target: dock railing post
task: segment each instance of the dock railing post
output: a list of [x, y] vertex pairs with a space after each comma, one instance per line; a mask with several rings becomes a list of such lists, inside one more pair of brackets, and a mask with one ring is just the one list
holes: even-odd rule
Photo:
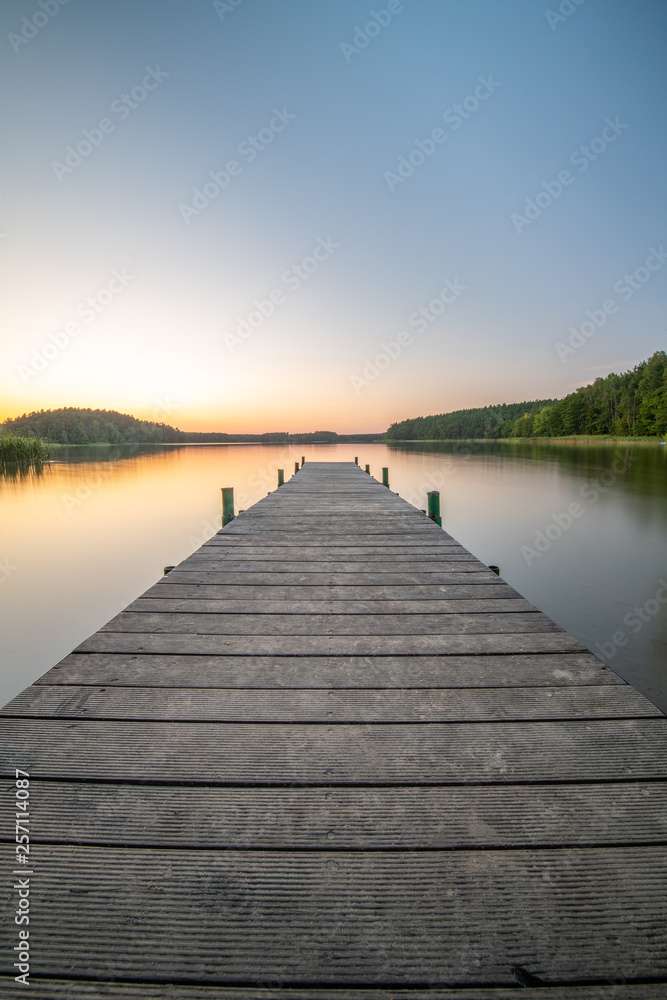
[[302, 465], [302, 468], [305, 463], [305, 456], [302, 456], [301, 459], [301, 467]]
[[295, 461], [294, 468], [295, 475], [297, 473], [298, 473], [300, 467], [298, 461]]
[[437, 525], [441, 527], [442, 523], [440, 507], [440, 495], [439, 491], [432, 491], [427, 493], [428, 507], [428, 515], [430, 519], [434, 521]]
[[355, 466], [358, 466], [359, 463], [358, 456], [355, 456], [354, 461]]
[[223, 527], [235, 518], [234, 507], [234, 491], [232, 487], [224, 487], [222, 490], [222, 506], [223, 510], [222, 517], [222, 523]]
[[389, 471], [388, 467], [382, 467], [382, 483], [385, 487], [389, 488]]
[[280, 487], [285, 484], [284, 483], [285, 479], [284, 478], [284, 469], [279, 468], [277, 471], [278, 477], [278, 487]]
[[366, 474], [370, 475], [370, 465], [368, 464], [365, 465], [365, 470]]

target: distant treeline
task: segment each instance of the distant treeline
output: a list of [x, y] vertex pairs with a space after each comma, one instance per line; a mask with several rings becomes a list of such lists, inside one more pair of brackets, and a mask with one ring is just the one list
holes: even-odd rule
[[541, 400], [537, 401], [508, 404], [498, 404], [484, 407], [461, 410], [432, 416], [410, 419], [391, 425], [386, 435], [389, 440], [488, 438], [499, 438], [511, 436], [517, 420], [525, 414], [538, 411], [553, 401]]
[[102, 443], [106, 444], [237, 443], [241, 442], [270, 444], [370, 442], [381, 438], [382, 434], [364, 435], [340, 435], [330, 431], [321, 431], [299, 434], [284, 432], [271, 432], [263, 434], [232, 434], [212, 432], [186, 432], [165, 423], [142, 420], [116, 411], [67, 407], [62, 409], [36, 411], [4, 422], [0, 427], [0, 434], [12, 434], [41, 439], [50, 443], [77, 445]]
[[660, 351], [630, 371], [620, 374], [611, 374], [577, 390], [560, 400], [548, 400], [490, 406], [407, 420], [393, 424], [386, 433], [389, 440], [404, 440], [460, 438], [547, 437], [559, 437], [575, 435], [660, 436], [667, 434], [667, 353]]

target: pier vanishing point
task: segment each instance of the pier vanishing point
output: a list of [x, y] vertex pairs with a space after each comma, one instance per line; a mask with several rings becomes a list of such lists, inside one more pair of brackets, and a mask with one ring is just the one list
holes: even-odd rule
[[307, 462], [288, 482], [240, 515], [8, 705], [0, 715], [0, 846], [3, 859], [2, 1000], [22, 995], [15, 968], [15, 769], [30, 774], [30, 998], [104, 998], [111, 1000], [307, 1000], [663, 1000], [667, 995], [667, 729], [661, 712], [418, 510], [350, 462]]

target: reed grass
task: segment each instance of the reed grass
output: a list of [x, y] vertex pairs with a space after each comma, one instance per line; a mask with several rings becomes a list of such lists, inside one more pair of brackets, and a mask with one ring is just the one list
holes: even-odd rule
[[49, 458], [49, 452], [45, 443], [40, 438], [22, 437], [14, 435], [0, 435], [0, 464], [7, 466], [39, 467]]

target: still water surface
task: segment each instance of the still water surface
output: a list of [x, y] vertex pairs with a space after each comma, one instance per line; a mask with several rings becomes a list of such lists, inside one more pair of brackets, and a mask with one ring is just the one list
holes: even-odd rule
[[655, 446], [550, 446], [488, 443], [481, 444], [286, 446], [243, 445], [134, 448], [63, 449], [42, 474], [0, 479], [0, 705], [30, 683], [161, 577], [163, 566], [180, 562], [220, 527], [220, 486], [234, 485], [238, 508], [248, 507], [276, 486], [276, 469], [284, 466], [287, 476], [303, 453], [310, 460], [351, 460], [357, 454], [378, 478], [383, 465], [390, 467], [391, 488], [418, 507], [425, 507], [427, 490], [441, 490], [445, 527], [484, 563], [497, 564], [510, 584], [594, 650], [628, 680], [667, 710], [667, 448]]

